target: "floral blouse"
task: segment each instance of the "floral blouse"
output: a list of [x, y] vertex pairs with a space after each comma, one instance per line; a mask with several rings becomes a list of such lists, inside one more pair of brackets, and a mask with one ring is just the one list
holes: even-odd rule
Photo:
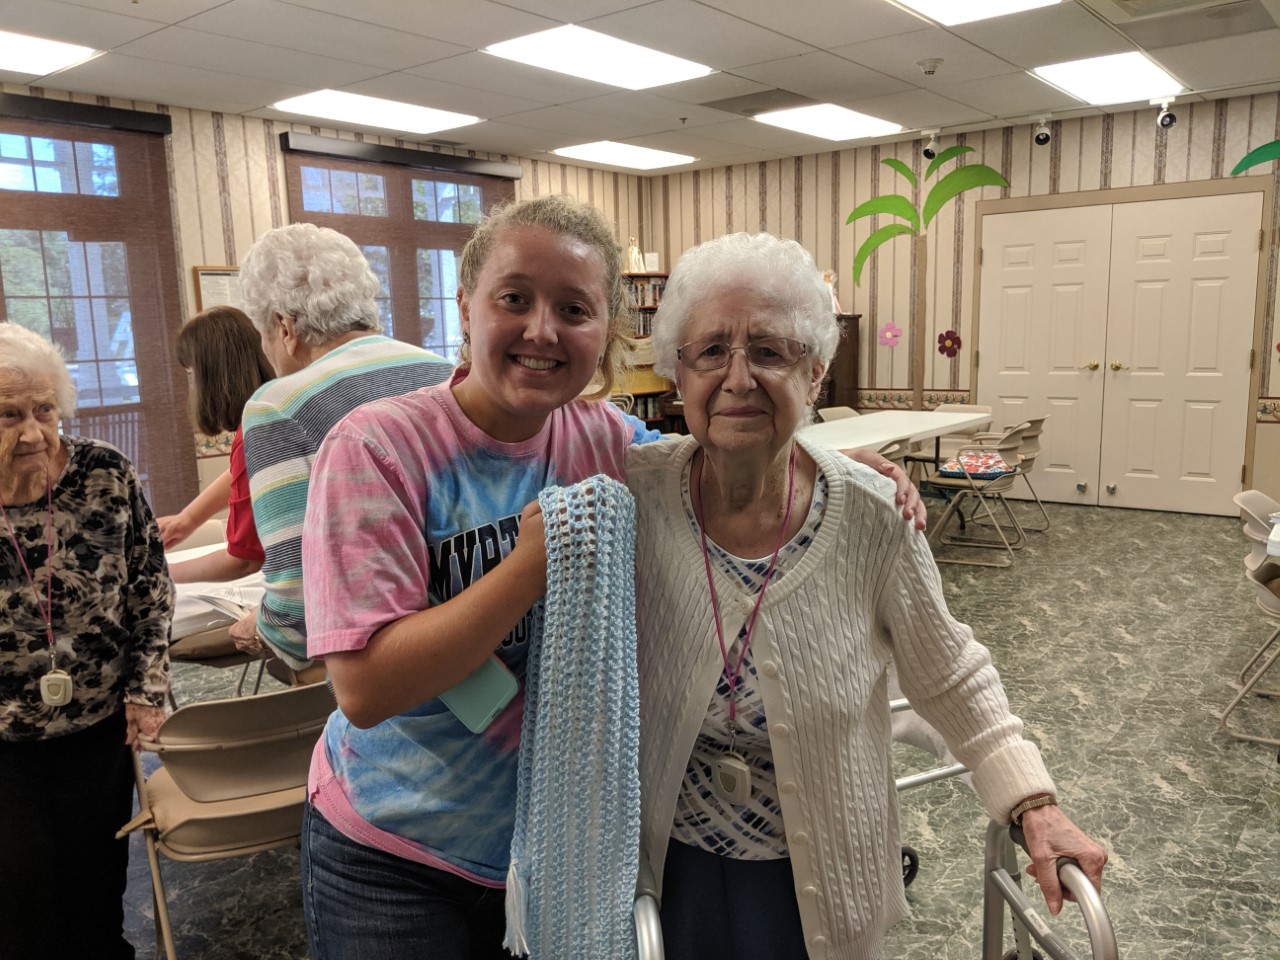
[[[68, 464], [52, 492], [55, 545], [52, 585], [52, 619], [58, 668], [69, 673], [73, 682], [73, 699], [63, 707], [47, 706], [40, 697], [40, 680], [49, 668], [49, 651], [42, 608], [48, 588], [48, 506], [43, 496], [31, 504], [4, 507], [8, 523], [0, 522], [0, 740], [27, 741], [56, 737], [84, 729], [120, 710], [124, 703], [163, 706], [169, 683], [168, 647], [175, 592], [167, 570], [159, 530], [132, 464], [117, 449], [101, 441], [63, 436], [69, 452]], [[39, 603], [15, 553], [14, 534], [39, 594]]]

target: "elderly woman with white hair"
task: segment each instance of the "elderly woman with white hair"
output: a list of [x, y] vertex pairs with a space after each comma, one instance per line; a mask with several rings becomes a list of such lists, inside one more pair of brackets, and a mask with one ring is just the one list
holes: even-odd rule
[[117, 449], [99, 441], [59, 435], [59, 421], [74, 414], [75, 389], [59, 350], [49, 341], [15, 323], [0, 323], [0, 810], [0, 952], [6, 960], [58, 957], [132, 958], [135, 952], [123, 935], [122, 896], [126, 887], [128, 846], [114, 834], [130, 819], [134, 779], [129, 750], [140, 734], [153, 735], [163, 719], [168, 685], [167, 651], [174, 598], [158, 527], [133, 467]]
[[901, 875], [888, 703], [888, 669], [893, 658], [905, 695], [968, 767], [987, 814], [999, 821], [1021, 820], [1051, 912], [1062, 907], [1054, 859], [1073, 855], [1097, 884], [1107, 855], [1063, 815], [1036, 746], [1024, 739], [986, 648], [948, 612], [926, 539], [897, 515], [891, 481], [796, 434], [809, 417], [839, 336], [827, 290], [811, 258], [797, 243], [766, 235], [734, 234], [687, 251], [672, 271], [654, 326], [655, 369], [676, 379], [692, 437], [632, 448], [627, 482], [637, 499], [637, 610], [641, 680], [642, 843], [659, 881], [668, 958], [874, 958], [886, 928], [907, 913]]
[[242, 260], [239, 279], [242, 307], [260, 333], [263, 349], [278, 378], [262, 386], [246, 404], [242, 422], [243, 442], [254, 520], [263, 547], [265, 595], [259, 608], [230, 629], [241, 649], [260, 650], [265, 646], [296, 670], [311, 665], [307, 654], [301, 540], [312, 466], [322, 440], [336, 422], [364, 403], [406, 393], [447, 380], [454, 364], [415, 345], [382, 336], [376, 299], [380, 283], [358, 247], [349, 238], [331, 229], [301, 222], [269, 231], [253, 244]]

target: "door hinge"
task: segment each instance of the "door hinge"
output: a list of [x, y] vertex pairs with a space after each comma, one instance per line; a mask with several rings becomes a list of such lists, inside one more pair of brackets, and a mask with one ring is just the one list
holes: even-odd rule
[[1242, 464], [1240, 480], [1242, 487], [1245, 482], [1246, 478], [1247, 464]]
[[984, 259], [983, 252], [983, 248], [979, 248], [977, 252], [978, 254], [978, 264], [979, 266], [983, 265]]
[[1256, 348], [1251, 348], [1249, 356], [1249, 370], [1253, 371], [1256, 360]]
[[1265, 234], [1263, 229], [1259, 229], [1259, 233], [1258, 246], [1258, 250], [1261, 251], [1265, 248]]
[[980, 362], [980, 351], [976, 350], [974, 352], [974, 365], [975, 369], [979, 366]]

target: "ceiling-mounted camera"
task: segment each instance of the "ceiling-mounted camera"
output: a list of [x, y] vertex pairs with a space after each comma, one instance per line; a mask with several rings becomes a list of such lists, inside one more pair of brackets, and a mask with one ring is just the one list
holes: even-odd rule
[[1177, 118], [1175, 114], [1169, 109], [1169, 105], [1174, 101], [1171, 100], [1154, 100], [1150, 101], [1152, 106], [1159, 106], [1160, 110], [1156, 118], [1156, 123], [1159, 128], [1164, 129], [1170, 128], [1176, 124]]
[[1052, 133], [1047, 124], [1048, 117], [1040, 119], [1033, 135], [1033, 141], [1038, 146], [1044, 146], [1050, 144], [1052, 137]]
[[928, 139], [922, 151], [923, 157], [928, 160], [932, 160], [936, 158], [939, 148], [937, 140], [938, 130], [926, 130], [922, 132]]

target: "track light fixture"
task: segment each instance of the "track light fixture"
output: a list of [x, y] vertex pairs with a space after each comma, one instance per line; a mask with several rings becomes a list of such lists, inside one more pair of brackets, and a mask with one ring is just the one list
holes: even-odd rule
[[1172, 99], [1163, 99], [1159, 100], [1151, 100], [1150, 103], [1153, 106], [1159, 105], [1160, 110], [1156, 118], [1156, 123], [1159, 128], [1163, 129], [1167, 129], [1175, 125], [1177, 121], [1177, 117], [1169, 108], [1170, 104], [1174, 102]]
[[938, 150], [937, 136], [940, 130], [925, 130], [921, 132], [928, 138], [926, 144], [922, 150], [923, 157], [928, 160], [933, 160], [937, 156]]
[[1044, 146], [1050, 144], [1052, 137], [1052, 133], [1048, 125], [1048, 117], [1043, 117], [1038, 120], [1038, 125], [1034, 131], [1033, 140], [1037, 146]]

